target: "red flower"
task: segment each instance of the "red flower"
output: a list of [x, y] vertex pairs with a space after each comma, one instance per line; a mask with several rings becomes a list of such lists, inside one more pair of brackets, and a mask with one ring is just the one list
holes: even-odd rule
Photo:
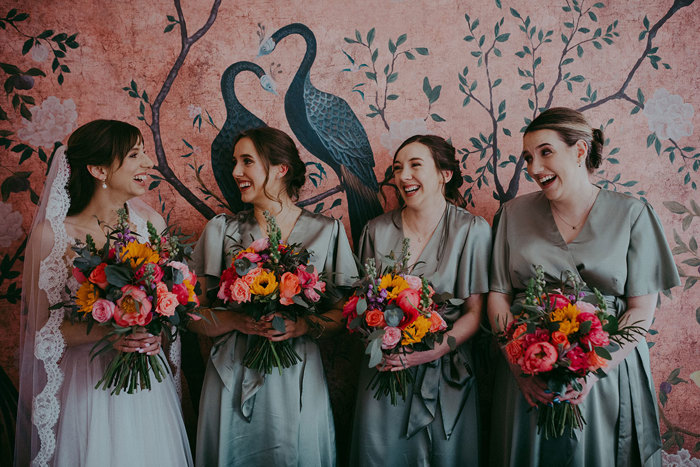
[[403, 329], [414, 321], [420, 314], [418, 307], [420, 303], [421, 294], [419, 291], [408, 288], [400, 292], [396, 300], [396, 304], [401, 308], [404, 314], [399, 324], [398, 328]]
[[549, 332], [544, 329], [538, 329], [533, 333], [524, 335], [523, 338], [525, 343], [525, 347], [527, 348], [536, 343], [543, 342], [548, 342], [550, 337]]
[[578, 373], [582, 375], [585, 373], [588, 367], [588, 358], [585, 352], [579, 347], [575, 347], [567, 353], [565, 358], [569, 360], [569, 369], [574, 372]]
[[172, 292], [178, 297], [178, 302], [182, 305], [186, 305], [189, 300], [189, 293], [185, 285], [181, 284], [174, 284], [172, 290]]
[[602, 325], [600, 321], [597, 316], [593, 313], [587, 312], [581, 312], [576, 318], [579, 323], [582, 323], [586, 321], [591, 321], [591, 330], [598, 329], [602, 329]]
[[100, 263], [91, 273], [89, 277], [89, 281], [101, 288], [104, 289], [108, 286], [108, 282], [106, 276], [105, 269], [107, 265], [106, 263]]
[[565, 307], [571, 303], [569, 299], [565, 296], [561, 294], [553, 293], [554, 294], [549, 294], [549, 298], [552, 309], [560, 309]]
[[557, 359], [558, 355], [556, 349], [552, 345], [547, 342], [538, 342], [528, 347], [524, 354], [522, 366], [524, 373], [534, 375], [550, 371]]

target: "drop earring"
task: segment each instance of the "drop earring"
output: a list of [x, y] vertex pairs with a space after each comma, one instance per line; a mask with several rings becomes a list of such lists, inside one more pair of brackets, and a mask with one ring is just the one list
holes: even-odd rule
[[103, 180], [102, 183], [102, 185], [101, 185], [103, 189], [106, 189], [107, 187], [106, 180]]

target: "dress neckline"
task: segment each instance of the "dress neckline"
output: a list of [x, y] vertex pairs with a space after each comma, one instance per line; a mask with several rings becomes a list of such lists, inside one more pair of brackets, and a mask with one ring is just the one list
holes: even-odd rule
[[580, 239], [588, 232], [591, 222], [591, 218], [595, 216], [597, 209], [598, 202], [602, 194], [605, 190], [599, 187], [595, 186], [598, 191], [593, 202], [586, 218], [577, 234], [570, 242], [566, 242], [556, 222], [550, 202], [542, 192], [543, 200], [547, 207], [546, 211], [548, 215], [548, 220], [553, 227], [554, 232], [559, 241], [568, 249], [571, 245], [581, 243]]

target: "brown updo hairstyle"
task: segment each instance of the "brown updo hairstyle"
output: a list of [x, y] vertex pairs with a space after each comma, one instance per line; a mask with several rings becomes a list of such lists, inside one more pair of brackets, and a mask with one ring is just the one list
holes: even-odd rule
[[70, 198], [70, 207], [66, 215], [71, 216], [80, 213], [88, 205], [99, 181], [88, 171], [87, 165], [110, 167], [117, 159], [120, 167], [127, 154], [135, 145], [143, 140], [142, 134], [138, 128], [125, 122], [114, 120], [94, 120], [79, 127], [69, 137], [66, 149], [66, 157], [71, 171], [67, 187]]
[[[243, 137], [251, 140], [265, 168], [266, 173], [265, 182], [266, 187], [269, 176], [269, 166], [274, 165], [285, 165], [289, 168], [282, 179], [287, 195], [294, 201], [298, 200], [299, 194], [306, 180], [306, 166], [300, 158], [297, 148], [293, 140], [284, 132], [278, 129], [269, 127], [262, 127], [244, 131], [238, 134], [234, 141], [233, 148]], [[265, 195], [272, 200], [268, 193], [264, 190]]]
[[586, 156], [586, 168], [590, 172], [600, 167], [603, 159], [602, 152], [604, 144], [604, 136], [602, 130], [598, 129], [593, 129], [581, 112], [569, 108], [561, 107], [554, 107], [545, 111], [535, 118], [527, 127], [524, 134], [531, 133], [540, 130], [547, 129], [555, 131], [564, 142], [569, 146], [575, 145], [578, 140], [582, 140], [587, 143], [588, 149]]
[[[466, 201], [459, 191], [460, 187], [463, 183], [459, 161], [457, 160], [455, 148], [442, 137], [435, 135], [414, 135], [403, 142], [395, 152], [392, 164], [386, 171], [385, 177], [380, 186], [391, 186], [397, 189], [390, 180], [394, 177], [393, 168], [393, 163], [401, 149], [412, 143], [419, 143], [428, 148], [432, 156], [437, 170], [440, 171], [446, 170], [452, 173], [450, 180], [445, 183], [444, 190], [445, 199], [449, 202], [459, 207], [466, 207]], [[403, 199], [397, 195], [400, 204], [403, 205]], [[383, 192], [382, 197], [386, 200]]]

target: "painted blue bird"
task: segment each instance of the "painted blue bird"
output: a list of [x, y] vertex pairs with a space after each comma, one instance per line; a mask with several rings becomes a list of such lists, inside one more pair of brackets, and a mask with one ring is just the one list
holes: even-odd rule
[[239, 188], [232, 175], [234, 167], [233, 150], [233, 140], [241, 132], [249, 129], [267, 126], [264, 122], [243, 106], [238, 99], [235, 92], [235, 81], [238, 74], [247, 70], [258, 76], [261, 85], [264, 90], [277, 94], [274, 80], [257, 64], [247, 61], [240, 61], [229, 66], [222, 75], [221, 82], [221, 90], [227, 113], [226, 120], [211, 145], [211, 158], [212, 168], [217, 183], [231, 211], [235, 213], [247, 208], [242, 201]]
[[348, 103], [340, 97], [319, 90], [313, 86], [310, 80], [310, 69], [316, 57], [317, 45], [313, 32], [304, 24], [294, 23], [283, 27], [275, 32], [259, 46], [259, 55], [268, 55], [283, 38], [293, 34], [301, 35], [306, 43], [306, 52], [285, 96], [285, 113], [290, 127], [302, 145], [313, 155], [328, 165], [335, 171], [346, 194], [353, 241], [358, 242], [363, 226], [370, 220], [383, 212], [378, 196], [378, 185], [374, 170], [375, 162], [366, 132]]

